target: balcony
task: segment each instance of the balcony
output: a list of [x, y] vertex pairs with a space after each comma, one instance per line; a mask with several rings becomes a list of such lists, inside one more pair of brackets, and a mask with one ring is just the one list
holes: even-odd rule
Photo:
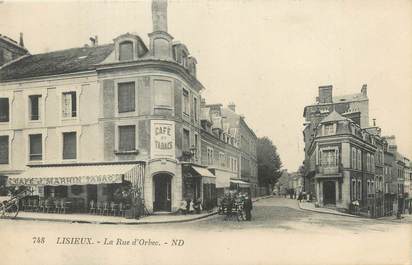
[[316, 170], [318, 174], [327, 175], [336, 174], [340, 173], [341, 169], [341, 166], [335, 165], [337, 166], [317, 166]]

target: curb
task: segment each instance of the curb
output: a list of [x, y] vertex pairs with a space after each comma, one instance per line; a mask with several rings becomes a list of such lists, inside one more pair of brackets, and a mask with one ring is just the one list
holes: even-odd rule
[[[94, 224], [127, 225], [138, 225], [157, 224], [178, 223], [182, 223], [194, 221], [206, 218], [215, 215], [217, 215], [218, 211], [214, 211], [212, 212], [201, 216], [197, 216], [189, 219], [178, 220], [162, 221], [153, 221], [131, 222], [119, 222], [101, 221], [97, 221], [75, 220], [57, 219], [49, 218], [45, 218], [23, 217], [17, 217], [11, 220], [33, 221], [46, 221], [50, 222], [71, 223], [79, 223]], [[268, 195], [270, 196], [266, 196], [257, 198], [251, 201], [256, 202], [263, 199], [267, 199], [273, 197], [273, 195]]]
[[307, 211], [315, 212], [318, 213], [327, 214], [339, 216], [351, 217], [356, 218], [369, 219], [371, 218], [367, 218], [360, 216], [347, 214], [343, 214], [338, 212], [334, 213], [335, 212], [325, 212], [312, 209], [310, 209], [302, 207], [300, 203], [298, 202], [299, 209]]
[[217, 214], [217, 211], [214, 211], [214, 212], [188, 219], [179, 220], [161, 221], [154, 221], [132, 222], [119, 222], [101, 221], [97, 221], [75, 220], [56, 219], [50, 218], [44, 218], [22, 217], [17, 217], [11, 220], [33, 221], [59, 222], [62, 223], [76, 223], [95, 224], [126, 225], [139, 225], [156, 224], [177, 223], [181, 223], [193, 221], [203, 219]]

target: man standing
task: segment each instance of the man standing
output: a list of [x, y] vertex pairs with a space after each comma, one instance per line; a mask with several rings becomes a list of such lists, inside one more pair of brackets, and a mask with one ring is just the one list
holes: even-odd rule
[[253, 207], [252, 202], [252, 201], [249, 195], [246, 195], [245, 197], [244, 204], [244, 208], [246, 216], [246, 220], [249, 221], [251, 221], [251, 211]]

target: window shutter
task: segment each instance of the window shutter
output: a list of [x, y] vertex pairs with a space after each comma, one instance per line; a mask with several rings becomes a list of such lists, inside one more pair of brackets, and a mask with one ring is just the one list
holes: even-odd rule
[[9, 99], [7, 98], [0, 98], [0, 122], [8, 122], [9, 120]]
[[135, 84], [134, 82], [131, 82], [127, 83], [119, 83], [118, 86], [118, 112], [120, 113], [127, 112], [131, 112], [135, 111]]
[[7, 136], [0, 136], [0, 164], [8, 164], [9, 162], [9, 137]]
[[63, 159], [76, 159], [77, 157], [77, 145], [76, 132], [66, 132], [68, 133], [63, 133]]
[[37, 134], [35, 135], [31, 135], [29, 136], [30, 144], [30, 152], [29, 159], [33, 161], [34, 160], [42, 160], [42, 136], [41, 134]]
[[129, 126], [120, 126], [119, 129], [119, 151], [132, 151], [136, 149], [135, 134], [135, 128], [134, 124]]

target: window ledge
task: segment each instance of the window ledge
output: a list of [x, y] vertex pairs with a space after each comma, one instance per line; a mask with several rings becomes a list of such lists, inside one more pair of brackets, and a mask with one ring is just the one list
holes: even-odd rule
[[134, 155], [132, 154], [136, 155], [139, 154], [139, 150], [135, 149], [137, 150], [123, 151], [116, 150], [115, 149], [114, 154], [119, 155]]

